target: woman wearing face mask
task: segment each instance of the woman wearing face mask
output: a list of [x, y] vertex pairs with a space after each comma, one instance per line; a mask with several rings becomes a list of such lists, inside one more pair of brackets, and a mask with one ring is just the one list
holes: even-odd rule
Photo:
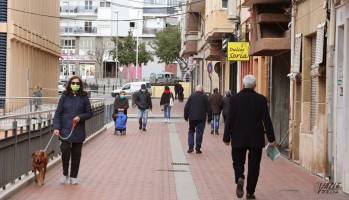
[[[70, 183], [74, 185], [78, 184], [77, 176], [78, 174], [80, 163], [83, 143], [86, 137], [85, 125], [85, 121], [92, 117], [93, 113], [90, 102], [86, 92], [84, 91], [83, 86], [81, 79], [77, 76], [72, 76], [67, 84], [66, 89], [59, 100], [57, 108], [55, 114], [53, 124], [54, 134], [59, 136], [59, 138], [61, 141], [60, 147], [62, 154], [62, 159], [63, 175], [59, 180], [61, 184], [65, 184], [68, 180], [70, 176], [70, 179]], [[69, 162], [71, 162], [70, 173], [69, 177]], [[73, 123], [76, 124], [72, 132], [72, 127]]]
[[[125, 91], [121, 90], [117, 96], [116, 95], [114, 103], [113, 120], [115, 121], [117, 117], [119, 111], [122, 111], [127, 117], [127, 109], [129, 108], [129, 104], [128, 99], [125, 95]], [[120, 134], [125, 134], [126, 130], [127, 129], [122, 129], [122, 130], [118, 130], [119, 131], [122, 133]], [[118, 131], [116, 129], [114, 133], [115, 135], [117, 132]]]

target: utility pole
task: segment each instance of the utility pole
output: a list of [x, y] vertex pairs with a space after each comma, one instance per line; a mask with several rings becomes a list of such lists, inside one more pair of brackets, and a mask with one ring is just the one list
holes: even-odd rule
[[137, 27], [136, 29], [137, 33], [136, 48], [136, 80], [138, 80], [138, 54], [139, 52], [138, 53], [139, 42], [138, 35], [139, 19], [139, 12], [141, 11], [137, 11]]

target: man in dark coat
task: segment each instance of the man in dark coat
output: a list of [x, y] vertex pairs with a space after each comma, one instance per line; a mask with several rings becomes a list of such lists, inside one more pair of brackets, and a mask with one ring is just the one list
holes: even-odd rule
[[208, 125], [211, 121], [212, 114], [211, 111], [211, 107], [207, 97], [203, 92], [203, 88], [201, 85], [197, 85], [195, 93], [191, 94], [186, 103], [184, 109], [184, 118], [187, 122], [189, 120], [188, 142], [189, 148], [188, 153], [192, 153], [194, 150], [194, 134], [196, 131], [196, 145], [195, 149], [197, 154], [202, 154], [201, 147], [206, 118]]
[[244, 167], [247, 149], [249, 152], [248, 159], [247, 192], [246, 199], [254, 199], [256, 198], [254, 194], [259, 175], [261, 158], [262, 156], [262, 150], [265, 145], [264, 135], [266, 134], [271, 147], [274, 147], [275, 143], [275, 137], [273, 127], [269, 113], [266, 98], [262, 95], [255, 92], [254, 89], [256, 85], [256, 78], [252, 75], [246, 75], [243, 80], [244, 89], [230, 98], [229, 110], [225, 124], [225, 129], [223, 139], [224, 143], [228, 146], [231, 142], [233, 166], [235, 173], [235, 181], [237, 185], [236, 193], [238, 198], [242, 198], [244, 194], [244, 189], [243, 191], [245, 177], [244, 174]]
[[141, 130], [146, 131], [147, 121], [149, 111], [153, 110], [152, 109], [152, 103], [151, 96], [147, 89], [145, 84], [143, 84], [142, 83], [140, 91], [136, 93], [135, 102], [135, 103], [138, 107], [138, 112], [139, 126], [139, 130]]
[[214, 88], [213, 91], [214, 92], [213, 94], [209, 96], [209, 100], [211, 105], [212, 111], [212, 118], [213, 118], [211, 122], [211, 133], [212, 135], [215, 131], [215, 135], [216, 133], [218, 136], [219, 132], [218, 133], [220, 117], [221, 112], [220, 103], [223, 98], [223, 96], [219, 93], [218, 92], [218, 88]]

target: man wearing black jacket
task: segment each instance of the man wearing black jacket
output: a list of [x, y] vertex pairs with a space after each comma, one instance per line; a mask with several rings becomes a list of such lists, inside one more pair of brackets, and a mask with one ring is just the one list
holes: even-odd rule
[[138, 107], [138, 114], [139, 126], [139, 130], [141, 130], [146, 131], [147, 121], [149, 111], [153, 110], [152, 109], [152, 103], [151, 96], [147, 89], [145, 84], [143, 84], [142, 83], [141, 88], [135, 95], [136, 95], [135, 99], [135, 103]]
[[274, 147], [275, 137], [273, 127], [269, 113], [266, 98], [262, 95], [255, 92], [254, 89], [256, 85], [256, 78], [252, 75], [246, 75], [243, 80], [244, 89], [230, 98], [229, 109], [225, 123], [225, 129], [223, 139], [224, 143], [228, 146], [231, 142], [233, 166], [235, 173], [235, 181], [237, 185], [236, 193], [238, 198], [242, 198], [244, 194], [244, 189], [243, 191], [245, 177], [244, 174], [244, 167], [247, 150], [249, 151], [248, 158], [247, 190], [246, 199], [254, 199], [256, 198], [254, 194], [258, 179], [262, 154], [262, 150], [265, 145], [264, 135], [266, 134], [271, 147]]
[[188, 142], [189, 148], [188, 153], [192, 153], [194, 150], [194, 134], [196, 131], [196, 145], [195, 149], [197, 154], [202, 154], [201, 147], [202, 139], [205, 126], [205, 122], [207, 119], [207, 123], [210, 124], [212, 115], [211, 108], [208, 98], [203, 92], [203, 87], [200, 85], [198, 85], [195, 92], [189, 97], [184, 108], [184, 118], [187, 122], [189, 120]]

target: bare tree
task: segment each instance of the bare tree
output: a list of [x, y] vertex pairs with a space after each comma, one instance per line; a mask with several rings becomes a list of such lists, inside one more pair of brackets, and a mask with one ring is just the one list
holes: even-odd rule
[[96, 37], [95, 47], [92, 53], [92, 56], [96, 63], [97, 63], [99, 71], [98, 76], [98, 78], [102, 78], [103, 76], [103, 72], [102, 68], [104, 59], [107, 54], [108, 56], [108, 50], [103, 39], [103, 37], [99, 36]]

